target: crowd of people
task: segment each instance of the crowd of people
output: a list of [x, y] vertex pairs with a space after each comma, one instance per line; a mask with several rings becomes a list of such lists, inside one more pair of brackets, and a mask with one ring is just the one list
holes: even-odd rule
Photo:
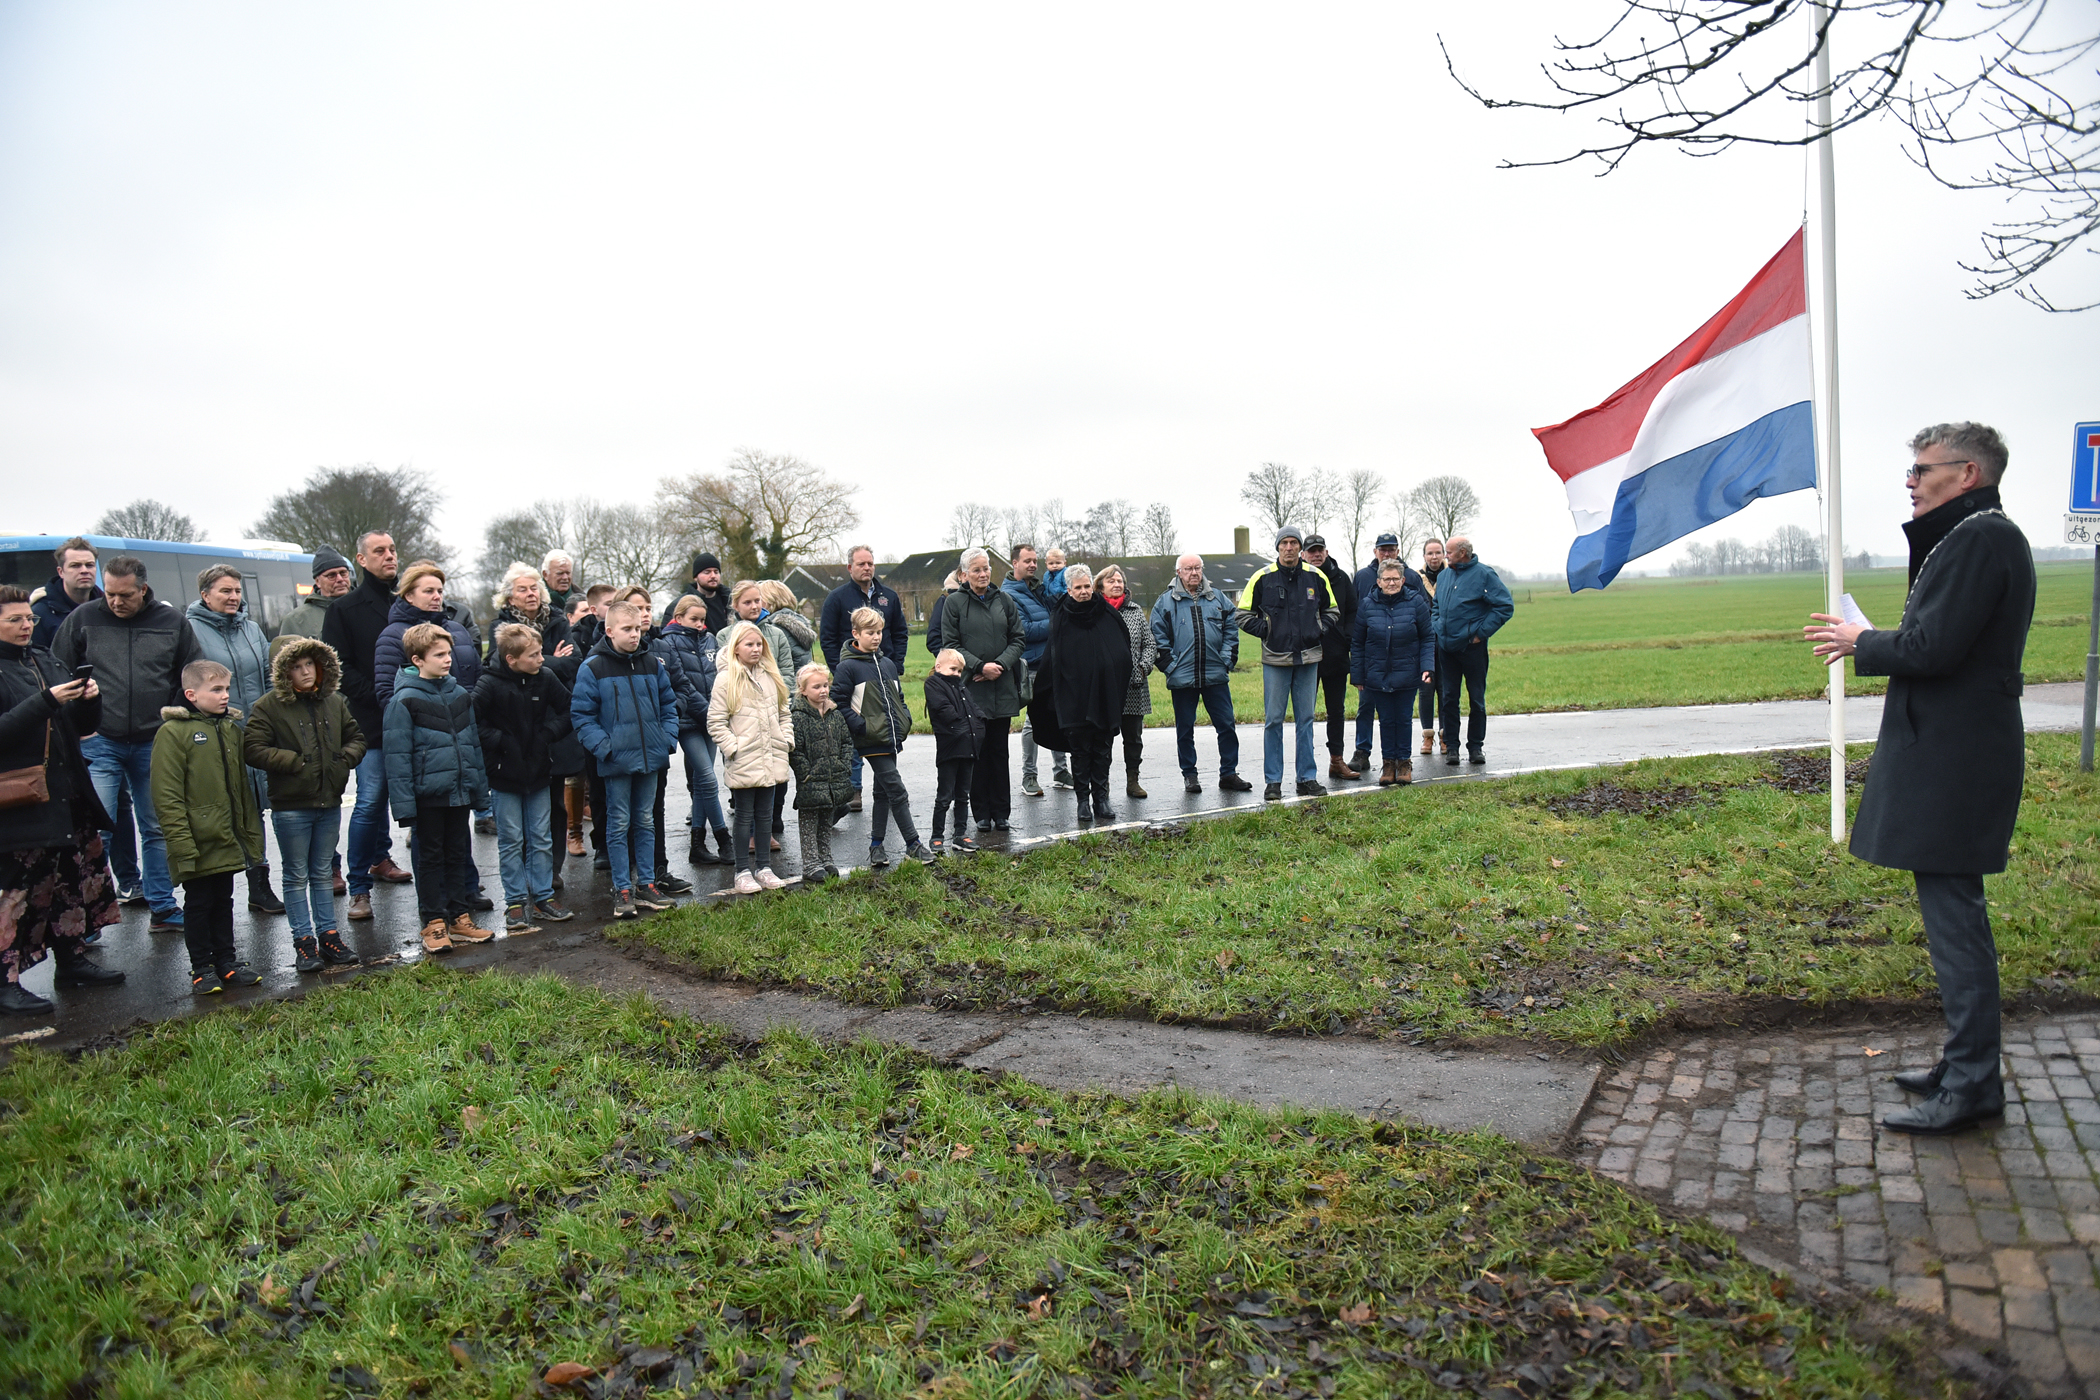
[[[1487, 641], [1513, 612], [1506, 587], [1462, 537], [1426, 541], [1419, 571], [1382, 535], [1372, 564], [1350, 576], [1316, 535], [1289, 526], [1275, 535], [1276, 558], [1231, 598], [1209, 584], [1200, 555], [1181, 556], [1171, 585], [1148, 607], [1130, 593], [1124, 571], [1018, 545], [1003, 581], [983, 548], [964, 550], [924, 638], [935, 665], [914, 697], [902, 680], [912, 633], [900, 596], [876, 576], [873, 550], [859, 545], [812, 623], [779, 580], [727, 581], [714, 554], [695, 556], [690, 587], [656, 607], [648, 588], [583, 582], [562, 550], [503, 574], [486, 636], [436, 561], [402, 561], [384, 529], [313, 556], [314, 587], [270, 638], [252, 615], [237, 568], [207, 567], [185, 607], [158, 595], [141, 558], [98, 559], [85, 538], [66, 540], [44, 590], [0, 588], [0, 1009], [44, 1014], [53, 1004], [21, 987], [22, 972], [54, 953], [61, 987], [120, 983], [89, 951], [123, 904], [145, 905], [151, 932], [184, 936], [197, 995], [261, 981], [235, 945], [233, 904], [243, 881], [250, 910], [287, 919], [300, 972], [357, 962], [338, 921], [371, 920], [375, 885], [413, 883], [426, 954], [494, 938], [476, 916], [497, 909], [472, 854], [475, 830], [496, 837], [503, 928], [514, 935], [575, 917], [561, 902], [565, 861], [590, 853], [621, 920], [668, 907], [694, 885], [671, 871], [665, 803], [674, 755], [686, 772], [688, 865], [733, 866], [741, 894], [783, 887], [774, 859], [793, 808], [804, 884], [837, 877], [833, 828], [871, 803], [866, 864], [886, 867], [890, 826], [910, 860], [967, 852], [1013, 818], [1010, 738], [1020, 720], [1023, 797], [1043, 798], [1038, 755], [1050, 754], [1051, 788], [1076, 793], [1079, 821], [1112, 821], [1110, 763], [1120, 738], [1128, 799], [1147, 797], [1139, 777], [1153, 671], [1164, 672], [1186, 791], [1203, 791], [1193, 734], [1199, 704], [1217, 733], [1219, 788], [1245, 792], [1230, 682], [1244, 635], [1260, 640], [1266, 798], [1283, 796], [1285, 722], [1295, 721], [1295, 792], [1318, 796], [1313, 705], [1325, 689], [1331, 781], [1366, 776], [1376, 727], [1383, 785], [1411, 782], [1416, 706], [1428, 755], [1441, 699], [1444, 760], [1459, 763], [1459, 686], [1471, 705], [1465, 752], [1483, 762]], [[936, 780], [930, 829], [921, 833], [898, 763], [918, 702], [934, 735]], [[1345, 746], [1344, 686], [1360, 692], [1353, 750]], [[393, 859], [396, 826], [411, 852], [407, 869]]]

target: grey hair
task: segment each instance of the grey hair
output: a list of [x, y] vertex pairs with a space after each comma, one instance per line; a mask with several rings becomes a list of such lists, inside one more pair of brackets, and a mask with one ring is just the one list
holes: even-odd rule
[[542, 561], [540, 568], [543, 575], [558, 560], [570, 564], [573, 570], [575, 561], [570, 553], [561, 549], [554, 549], [547, 552]]
[[381, 528], [374, 528], [361, 533], [358, 537], [356, 543], [356, 552], [360, 554], [367, 552], [369, 539], [379, 536], [385, 536], [391, 540], [392, 536], [389, 530]]
[[1090, 567], [1084, 563], [1074, 563], [1068, 565], [1065, 570], [1065, 581], [1068, 588], [1075, 582], [1082, 579], [1091, 584], [1096, 576]]
[[1388, 573], [1397, 573], [1405, 577], [1406, 567], [1398, 558], [1379, 561], [1377, 576], [1381, 577]]
[[1909, 442], [1909, 448], [1915, 453], [1934, 446], [1943, 447], [1977, 464], [1987, 484], [1996, 485], [2002, 478], [2010, 455], [2001, 436], [1995, 429], [1978, 423], [1964, 421], [1932, 425], [1920, 431]]
[[989, 565], [990, 559], [988, 551], [982, 547], [972, 547], [963, 551], [959, 561], [959, 568], [965, 571], [973, 567], [973, 561], [982, 561]]
[[869, 553], [872, 563], [875, 558], [875, 552], [870, 545], [863, 544], [857, 544], [850, 547], [846, 553], [846, 561], [849, 567], [858, 553], [865, 552]]
[[529, 577], [541, 584], [543, 589], [542, 606], [546, 605], [544, 578], [540, 571], [523, 562], [512, 562], [501, 577], [500, 585], [492, 600], [495, 608], [499, 611], [509, 604], [512, 589], [519, 579]]

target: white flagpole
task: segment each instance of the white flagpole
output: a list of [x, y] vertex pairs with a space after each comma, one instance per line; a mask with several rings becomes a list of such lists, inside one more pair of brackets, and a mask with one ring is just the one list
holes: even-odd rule
[[[1811, 130], [1821, 135], [1810, 145], [1811, 204], [1817, 214], [1814, 223], [1816, 254], [1808, 292], [1820, 311], [1814, 320], [1820, 363], [1815, 380], [1817, 445], [1825, 508], [1826, 612], [1841, 615], [1844, 578], [1839, 423], [1839, 392], [1836, 278], [1835, 176], [1831, 116], [1829, 43], [1817, 46], [1814, 63], [1816, 90]], [[1845, 744], [1845, 665], [1842, 660], [1828, 667], [1830, 731], [1830, 831], [1832, 842], [1843, 842], [1846, 834]], [[1818, 28], [1829, 22], [1831, 10], [1819, 2], [1810, 7], [1812, 23]]]

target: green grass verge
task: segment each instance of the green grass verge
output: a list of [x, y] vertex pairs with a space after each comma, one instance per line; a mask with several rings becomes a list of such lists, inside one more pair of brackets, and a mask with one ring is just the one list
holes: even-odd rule
[[[1826, 673], [1799, 638], [1809, 613], [1823, 610], [1822, 575], [1620, 580], [1609, 589], [1570, 594], [1552, 585], [1517, 585], [1514, 619], [1493, 639], [1489, 707], [1497, 714], [1812, 698], [1826, 693]], [[2023, 668], [2030, 684], [2083, 679], [2093, 564], [2053, 562], [2037, 565], [2037, 608]], [[1881, 569], [1848, 575], [1848, 587], [1869, 617], [1887, 627], [1900, 621], [1907, 587], [1905, 569]], [[1231, 678], [1236, 717], [1245, 724], [1261, 721], [1262, 681], [1251, 652]], [[905, 674], [915, 713], [933, 659], [915, 635]], [[1161, 675], [1154, 673], [1152, 727], [1172, 727], [1172, 710]], [[1880, 694], [1885, 679], [1850, 677], [1847, 694]], [[1356, 693], [1347, 691], [1346, 714], [1356, 715]], [[917, 732], [929, 732], [921, 716]]]
[[[1909, 875], [1860, 863], [1829, 843], [1821, 754], [1784, 759], [1761, 755], [1642, 762], [1625, 768], [1536, 774], [1488, 783], [1405, 788], [1143, 832], [1081, 837], [1010, 857], [988, 854], [870, 874], [801, 894], [695, 904], [621, 931], [713, 977], [781, 983], [880, 1006], [925, 1002], [954, 1009], [1056, 1009], [1267, 1028], [1468, 1038], [1510, 1035], [1595, 1046], [1624, 1041], [1690, 1004], [1779, 996], [1811, 1004], [1862, 998], [1918, 1000], [1933, 987]], [[2100, 784], [2076, 770], [2076, 735], [2035, 735], [2012, 869], [1988, 882], [2007, 989], [2048, 987], [2100, 994]]]
[[1741, 1261], [1718, 1231], [1673, 1219], [1607, 1182], [1501, 1141], [1160, 1095], [1134, 1101], [1067, 1095], [947, 1069], [875, 1046], [834, 1050], [782, 1034], [757, 1047], [547, 978], [467, 976], [428, 963], [291, 1001], [170, 1022], [80, 1061], [21, 1051], [0, 1072], [0, 1387], [13, 1396], [522, 1396], [562, 1362], [596, 1369], [589, 1394], [924, 1396], [1293, 1394], [1356, 1397], [1510, 1392], [1891, 1395], [1939, 1392], [1903, 1336], [1873, 1341]]

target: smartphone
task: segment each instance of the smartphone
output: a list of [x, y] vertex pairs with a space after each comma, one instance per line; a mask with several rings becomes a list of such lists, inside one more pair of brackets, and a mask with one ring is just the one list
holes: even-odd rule
[[91, 663], [84, 663], [73, 668], [72, 675], [75, 680], [87, 680], [92, 679], [93, 667]]

